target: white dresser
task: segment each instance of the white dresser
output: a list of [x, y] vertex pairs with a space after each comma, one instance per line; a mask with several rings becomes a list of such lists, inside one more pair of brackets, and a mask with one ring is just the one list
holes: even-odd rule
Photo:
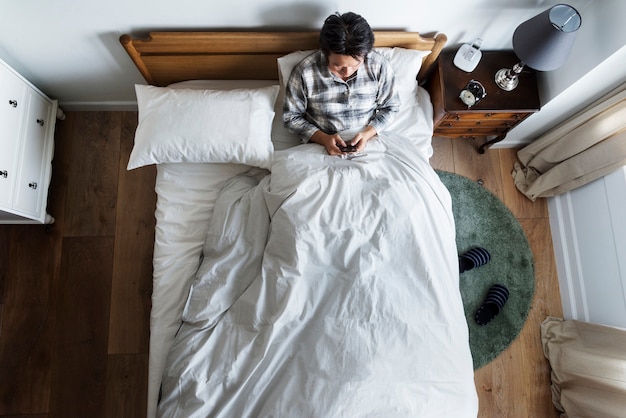
[[54, 143], [54, 132], [58, 106], [57, 101], [49, 98], [21, 76], [3, 61], [0, 59], [0, 224], [17, 223], [51, 223], [55, 220], [46, 212], [48, 189], [50, 182]]

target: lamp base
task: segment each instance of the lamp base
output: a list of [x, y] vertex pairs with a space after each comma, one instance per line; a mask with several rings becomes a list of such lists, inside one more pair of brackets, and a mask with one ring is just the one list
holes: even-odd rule
[[506, 91], [511, 91], [516, 88], [519, 82], [519, 79], [516, 73], [506, 68], [498, 70], [495, 76], [495, 83], [502, 89]]

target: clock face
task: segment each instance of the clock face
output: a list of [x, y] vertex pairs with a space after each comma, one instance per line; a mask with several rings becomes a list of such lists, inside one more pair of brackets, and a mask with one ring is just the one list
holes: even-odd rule
[[476, 102], [476, 98], [474, 94], [470, 91], [466, 89], [465, 89], [461, 91], [460, 96], [459, 96], [462, 102], [469, 107], [473, 106]]
[[459, 97], [463, 103], [469, 107], [473, 106], [486, 96], [486, 92], [483, 85], [479, 82], [475, 80], [470, 80], [464, 89], [460, 92]]

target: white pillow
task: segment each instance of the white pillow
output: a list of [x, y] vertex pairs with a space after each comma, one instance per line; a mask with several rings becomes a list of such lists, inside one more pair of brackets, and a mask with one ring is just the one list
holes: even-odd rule
[[213, 90], [177, 89], [140, 85], [135, 85], [139, 111], [139, 121], [135, 136], [135, 142], [127, 168], [129, 170], [151, 164], [187, 162], [236, 163], [270, 169], [273, 150], [270, 136], [274, 112], [274, 105], [278, 94], [279, 86], [273, 86], [251, 89]]
[[418, 81], [417, 76], [421, 68], [422, 62], [424, 57], [430, 54], [431, 51], [421, 51], [402, 48], [376, 48], [375, 50], [388, 59], [394, 72], [395, 76], [396, 87], [400, 96], [402, 106], [410, 106], [416, 104], [418, 99], [417, 92]]
[[[171, 84], [167, 87], [180, 89], [184, 88], [199, 89], [211, 89], [230, 90], [238, 88], [255, 88], [264, 87], [272, 85], [278, 85], [276, 80], [191, 80], [189, 81], [179, 82]], [[301, 141], [294, 135], [289, 132], [282, 121], [282, 114], [283, 94], [279, 94], [274, 107], [275, 115], [272, 124], [272, 132], [271, 136], [275, 151], [289, 148], [301, 144]]]
[[420, 87], [417, 78], [424, 57], [430, 54], [430, 51], [420, 51], [401, 48], [379, 48], [378, 51], [390, 61], [396, 77], [396, 87], [400, 97], [401, 105], [399, 113], [384, 130], [397, 133], [409, 139], [429, 158], [432, 154], [431, 140], [433, 129], [433, 113], [429, 95], [424, 89]]
[[318, 50], [299, 50], [280, 57], [277, 59], [279, 72], [279, 81], [282, 88], [281, 94], [283, 94], [285, 85], [289, 78], [295, 66], [308, 56], [317, 51]]

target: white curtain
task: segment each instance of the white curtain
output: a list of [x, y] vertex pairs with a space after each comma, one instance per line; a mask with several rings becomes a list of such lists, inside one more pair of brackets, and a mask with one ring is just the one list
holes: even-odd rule
[[541, 197], [554, 196], [576, 188], [608, 174], [620, 167], [626, 165], [626, 82], [614, 92], [583, 110], [575, 116], [550, 131], [519, 151], [517, 155], [520, 162], [515, 163], [513, 174], [517, 188], [531, 200]]

